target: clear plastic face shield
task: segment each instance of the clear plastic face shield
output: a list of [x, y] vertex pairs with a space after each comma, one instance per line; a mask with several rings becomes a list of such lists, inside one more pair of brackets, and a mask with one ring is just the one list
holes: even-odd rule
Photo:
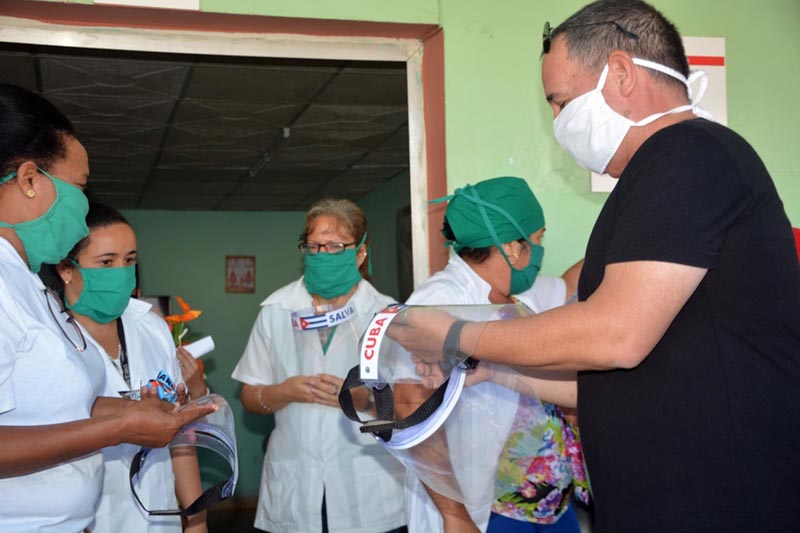
[[130, 470], [130, 484], [134, 497], [145, 512], [152, 516], [179, 515], [190, 516], [210, 507], [219, 501], [227, 499], [233, 495], [238, 478], [238, 458], [233, 414], [229, 405], [221, 395], [210, 394], [187, 404], [204, 405], [211, 403], [217, 405], [218, 410], [183, 427], [176, 435], [168, 447], [172, 449], [184, 447], [200, 447], [205, 448], [219, 455], [230, 467], [229, 479], [221, 481], [203, 492], [201, 496], [185, 509], [154, 509], [160, 502], [144, 501], [137, 490], [141, 478], [147, 475], [147, 457], [150, 449], [144, 447], [134, 456]]
[[[322, 357], [330, 350], [345, 350], [349, 353], [353, 353], [358, 345], [358, 340], [361, 335], [361, 330], [357, 327], [364, 322], [359, 316], [357, 309], [352, 299], [340, 307], [334, 307], [330, 305], [320, 305], [291, 311], [291, 325], [293, 333], [294, 352], [299, 353], [314, 354], [322, 351]], [[306, 375], [317, 375], [325, 371], [318, 357], [299, 357], [293, 363], [293, 372]]]
[[[477, 523], [484, 522], [496, 497], [495, 479], [499, 460], [516, 417], [520, 399], [516, 384], [519, 374], [506, 367], [476, 362], [468, 357], [472, 349], [459, 334], [466, 321], [481, 322], [520, 318], [534, 314], [522, 304], [502, 305], [446, 306], [391, 306], [374, 317], [360, 340], [360, 365], [351, 370], [342, 388], [340, 404], [348, 417], [361, 423], [361, 431], [373, 434], [384, 447], [429, 488], [442, 495], [465, 504]], [[392, 338], [392, 330], [411, 318], [444, 323], [439, 355], [411, 353]], [[363, 385], [373, 390], [377, 418], [364, 421], [354, 409], [350, 389]], [[535, 455], [542, 442], [531, 442], [531, 455]]]

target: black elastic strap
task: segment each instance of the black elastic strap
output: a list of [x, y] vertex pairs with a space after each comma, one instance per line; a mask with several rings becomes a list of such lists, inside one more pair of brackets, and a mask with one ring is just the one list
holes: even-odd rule
[[405, 429], [423, 422], [433, 414], [439, 407], [443, 401], [449, 380], [449, 377], [440, 385], [432, 395], [428, 398], [412, 413], [408, 416], [399, 420], [395, 420], [391, 417], [380, 418], [363, 424], [360, 430], [363, 433], [371, 433], [376, 435], [386, 442], [390, 441], [393, 430]]
[[357, 365], [348, 372], [339, 394], [339, 403], [345, 415], [350, 419], [361, 424], [360, 431], [364, 433], [372, 433], [387, 443], [391, 440], [393, 429], [404, 429], [420, 423], [427, 419], [442, 403], [446, 390], [448, 380], [444, 381], [431, 396], [422, 403], [415, 411], [405, 418], [398, 420], [394, 420], [394, 399], [392, 389], [387, 385], [372, 388], [377, 412], [377, 419], [369, 421], [362, 421], [353, 405], [351, 389], [363, 385], [359, 378], [360, 367]]
[[119, 356], [120, 367], [122, 372], [122, 376], [129, 389], [131, 388], [130, 372], [127, 351], [127, 347], [122, 319], [120, 316], [116, 321], [116, 327], [118, 335], [118, 338], [121, 349]]
[[[348, 373], [343, 383], [338, 397], [340, 406], [346, 416], [350, 419], [363, 425], [366, 421], [361, 420], [353, 404], [351, 389], [358, 387], [365, 386], [360, 380], [360, 365], [355, 365]], [[393, 403], [394, 402], [392, 390], [387, 384], [380, 387], [372, 387], [378, 419], [392, 420], [394, 412]], [[384, 440], [389, 440], [392, 434], [388, 434]]]
[[363, 423], [358, 414], [354, 406], [350, 389], [364, 385], [359, 380], [360, 365], [356, 365], [349, 371], [342, 384], [338, 397], [339, 404], [344, 413], [349, 419], [359, 423]]
[[133, 458], [129, 472], [129, 479], [130, 487], [134, 497], [141, 508], [151, 516], [189, 516], [194, 515], [209, 508], [216, 503], [230, 497], [224, 495], [224, 489], [229, 480], [224, 480], [203, 492], [194, 502], [184, 509], [166, 510], [151, 510], [147, 509], [139, 497], [135, 487], [134, 479], [140, 471], [147, 455], [151, 450], [148, 448], [142, 448]]

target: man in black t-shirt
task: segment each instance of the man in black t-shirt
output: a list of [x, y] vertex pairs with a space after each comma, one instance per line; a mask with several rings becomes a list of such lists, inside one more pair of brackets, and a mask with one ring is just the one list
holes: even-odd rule
[[581, 302], [521, 320], [465, 325], [454, 347], [449, 321], [411, 314], [389, 334], [417, 354], [468, 352], [476, 359], [554, 370], [578, 370], [579, 421], [595, 504], [595, 532], [604, 533], [787, 531], [797, 529], [795, 506], [800, 497], [800, 454], [793, 449], [800, 436], [800, 272], [790, 225], [769, 174], [750, 145], [730, 129], [704, 119], [693, 97], [685, 53], [677, 29], [650, 5], [634, 0], [603, 0], [584, 7], [555, 29], [545, 28], [542, 75], [546, 97], [554, 112], [556, 140], [584, 167], [619, 178], [590, 236], [579, 290]]

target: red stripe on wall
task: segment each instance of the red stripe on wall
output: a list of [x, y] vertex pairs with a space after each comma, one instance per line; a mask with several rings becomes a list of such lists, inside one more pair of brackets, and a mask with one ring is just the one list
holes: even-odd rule
[[725, 56], [687, 56], [688, 61], [690, 65], [695, 66], [725, 66]]

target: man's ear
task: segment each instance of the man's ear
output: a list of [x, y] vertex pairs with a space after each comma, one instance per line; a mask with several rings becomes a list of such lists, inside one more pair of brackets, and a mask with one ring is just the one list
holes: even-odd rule
[[606, 87], [611, 87], [620, 97], [627, 98], [632, 94], [637, 85], [641, 81], [638, 77], [639, 73], [636, 68], [631, 56], [626, 52], [619, 50], [615, 50], [610, 55], [608, 61], [608, 66], [609, 70], [607, 80]]

